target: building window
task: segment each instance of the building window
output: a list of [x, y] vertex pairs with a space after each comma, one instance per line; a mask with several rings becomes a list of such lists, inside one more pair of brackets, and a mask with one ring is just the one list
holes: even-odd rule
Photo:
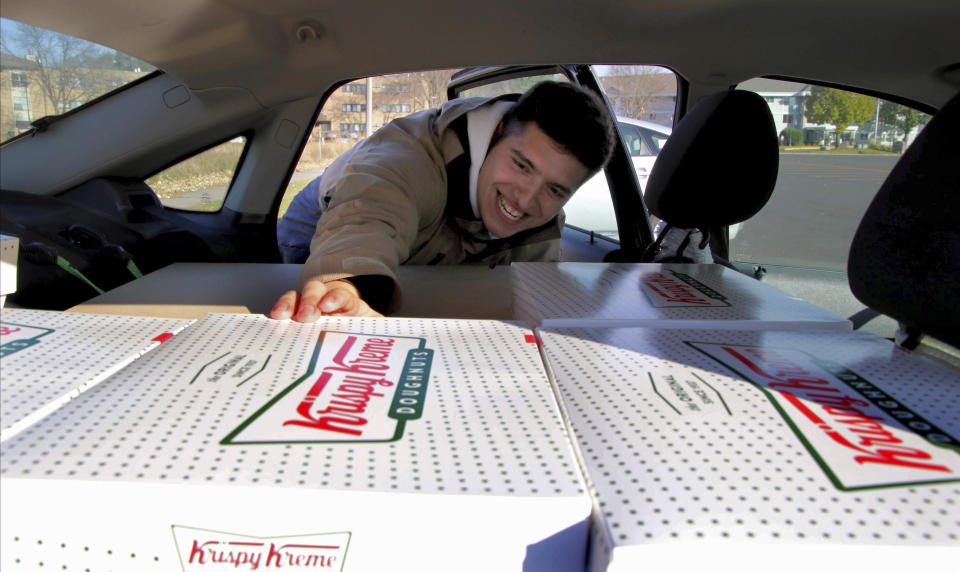
[[381, 110], [386, 113], [409, 113], [411, 110], [411, 106], [408, 104], [384, 104], [381, 106]]
[[361, 132], [365, 131], [366, 127], [365, 123], [342, 123], [338, 125], [340, 132]]
[[390, 85], [381, 86], [383, 91], [391, 93], [406, 93], [410, 91], [410, 84], [388, 84]]
[[781, 122], [787, 125], [791, 125], [793, 122], [793, 118], [791, 114], [784, 114]]
[[11, 83], [12, 87], [28, 87], [29, 83], [28, 77], [27, 73], [17, 72], [11, 72]]
[[344, 103], [346, 104], [342, 104], [342, 112], [366, 112], [366, 104], [348, 103]]
[[29, 124], [31, 120], [31, 109], [29, 96], [22, 93], [18, 94], [12, 94], [12, 100], [15, 120], [18, 124], [23, 123]]
[[366, 87], [364, 83], [352, 83], [343, 86], [342, 91], [349, 93], [366, 93]]

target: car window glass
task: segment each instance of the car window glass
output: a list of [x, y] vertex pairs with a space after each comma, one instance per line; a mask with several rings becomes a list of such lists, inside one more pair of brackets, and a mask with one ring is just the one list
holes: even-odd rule
[[59, 115], [79, 107], [94, 99], [113, 91], [155, 70], [154, 67], [128, 55], [91, 42], [4, 18], [0, 18], [0, 91], [3, 103], [0, 107], [0, 142], [30, 130], [31, 123], [43, 117]]
[[808, 280], [790, 280], [776, 286], [813, 302], [811, 293], [799, 291], [828, 272], [840, 276], [838, 291], [832, 293], [833, 301], [823, 298], [817, 303], [837, 313], [848, 315], [859, 306], [844, 287], [848, 251], [858, 224], [869, 204], [903, 151], [913, 140], [930, 118], [924, 113], [874, 97], [841, 90], [793, 82], [755, 79], [741, 84], [739, 88], [753, 91], [765, 98], [773, 116], [780, 142], [780, 161], [777, 183], [771, 199], [757, 215], [730, 229], [730, 255], [735, 263], [763, 267], [771, 277], [776, 269], [801, 269], [820, 273], [806, 275]]
[[655, 130], [640, 128], [641, 132], [647, 137], [650, 143], [651, 147], [650, 153], [655, 155], [659, 153], [666, 141], [669, 135], [661, 131], [655, 131]]
[[[668, 69], [654, 66], [618, 65], [614, 66], [594, 66], [594, 70], [617, 119], [617, 126], [629, 153], [636, 173], [640, 193], [644, 189], [661, 144], [669, 135], [672, 129], [676, 102], [677, 82], [675, 74]], [[602, 171], [585, 182], [565, 206], [566, 224], [601, 237], [619, 241], [615, 210], [606, 179]]]
[[646, 154], [650, 154], [650, 148], [644, 144], [639, 128], [629, 125], [618, 121], [618, 128], [629, 153], [632, 157]]
[[145, 181], [153, 189], [165, 207], [198, 212], [214, 212], [221, 209], [246, 144], [246, 137], [237, 137], [184, 160], [160, 172]]
[[[386, 75], [357, 80], [343, 85], [336, 89], [324, 103], [322, 108], [281, 201], [278, 217], [282, 217], [293, 199], [308, 183], [318, 177], [331, 162], [368, 135], [394, 119], [427, 109], [437, 107], [447, 101], [446, 89], [452, 75], [459, 70], [447, 69]], [[371, 104], [368, 112], [368, 89]]]

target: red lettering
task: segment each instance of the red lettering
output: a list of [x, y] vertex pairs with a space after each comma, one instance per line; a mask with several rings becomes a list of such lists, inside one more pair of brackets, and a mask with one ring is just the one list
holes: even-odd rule
[[788, 392], [780, 391], [779, 393], [800, 412], [812, 422], [818, 425], [825, 424], [825, 421], [816, 414], [794, 395]]
[[838, 419], [837, 422], [847, 425], [852, 425], [857, 426], [850, 429], [850, 432], [868, 434], [876, 434], [876, 432], [885, 433], [881, 424], [870, 420], [875, 418], [865, 418], [863, 419]]
[[872, 451], [864, 449], [855, 445], [846, 439], [836, 431], [826, 431], [827, 435], [839, 444], [862, 453], [853, 458], [858, 464], [870, 463], [883, 464], [937, 471], [952, 472], [949, 468], [941, 465], [908, 461], [900, 458], [904, 457], [910, 459], [929, 460], [933, 459], [928, 453], [908, 447], [879, 449]]
[[209, 542], [199, 545], [197, 541], [194, 540], [189, 558], [187, 563], [193, 563], [195, 556], [199, 564], [204, 564], [204, 555], [203, 548], [208, 544], [212, 543], [216, 544], [216, 542]]
[[271, 563], [275, 557], [276, 565], [278, 568], [282, 566], [281, 562], [282, 556], [281, 552], [276, 550], [274, 544], [270, 542], [270, 545], [268, 553], [268, 557], [265, 563], [265, 567], [270, 567]]
[[863, 407], [871, 405], [869, 402], [844, 395], [840, 396], [830, 395], [820, 395], [809, 393], [806, 396], [821, 404], [841, 406], [845, 406], [854, 405]]
[[785, 388], [810, 390], [814, 389], [823, 391], [840, 392], [837, 388], [823, 387], [823, 385], [829, 385], [830, 381], [817, 378], [810, 379], [802, 378], [789, 378], [785, 380], [781, 378], [773, 376], [762, 369], [754, 362], [734, 349], [729, 347], [723, 347], [722, 350], [726, 352], [749, 368], [753, 372], [762, 377], [773, 381], [769, 385], [770, 388], [774, 388], [781, 387]]
[[854, 417], [860, 419], [883, 421], [884, 417], [872, 417], [861, 411], [853, 407], [831, 406], [830, 405], [822, 407], [827, 413], [836, 417]]
[[830, 385], [831, 381], [819, 378], [805, 379], [807, 378], [786, 378], [788, 379], [773, 382], [769, 384], [769, 388], [782, 388], [795, 389], [807, 391], [808, 390], [831, 391], [840, 393], [839, 389], [823, 386]]
[[667, 286], [670, 290], [676, 290], [678, 293], [667, 292], [660, 288], [652, 281], [648, 280], [645, 283], [649, 288], [664, 298], [673, 301], [684, 303], [702, 305], [710, 305], [709, 301], [699, 298], [690, 290], [681, 286], [672, 283]]
[[362, 431], [345, 427], [340, 427], [335, 424], [354, 426], [359, 426], [367, 424], [367, 420], [359, 417], [347, 418], [342, 416], [326, 415], [318, 418], [307, 417], [308, 421], [296, 420], [291, 420], [284, 422], [284, 426], [289, 425], [293, 425], [348, 434], [357, 436], [362, 435]]

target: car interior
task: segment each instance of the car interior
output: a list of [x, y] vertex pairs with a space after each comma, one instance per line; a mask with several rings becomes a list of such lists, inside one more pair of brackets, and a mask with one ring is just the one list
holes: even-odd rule
[[[155, 65], [157, 70], [82, 106], [36, 118], [2, 143], [3, 229], [20, 236], [24, 246], [23, 287], [10, 300], [27, 308], [64, 309], [136, 277], [127, 270], [129, 259], [144, 273], [179, 261], [276, 262], [275, 226], [283, 196], [327, 98], [356, 78], [484, 62], [499, 66], [473, 66], [451, 74], [445, 87], [449, 98], [482, 85], [551, 73], [605, 94], [599, 66], [557, 62], [635, 62], [658, 65], [677, 76], [672, 124], [694, 139], [681, 145], [676, 134], [660, 160], [651, 195], [641, 194], [625, 149], [620, 145], [605, 172], [618, 234], [616, 242], [572, 226], [564, 233], [565, 259], [638, 261], [651, 254], [655, 223], [669, 214], [682, 227], [709, 227], [709, 244], [715, 258], [845, 316], [866, 310], [851, 294], [841, 263], [827, 269], [772, 258], [755, 262], [733, 256], [727, 226], [736, 224], [729, 216], [707, 221], [682, 217], [754, 203], [750, 177], [769, 178], [772, 159], [759, 160], [759, 123], [739, 109], [726, 125], [712, 127], [714, 140], [704, 141], [706, 130], [684, 126], [696, 119], [697, 103], [757, 76], [856, 90], [934, 114], [960, 86], [956, 49], [945, 27], [951, 7], [924, 1], [902, 18], [892, 17], [894, 3], [871, 4], [870, 37], [896, 36], [898, 30], [923, 30], [923, 42], [866, 41], [866, 26], [845, 29], [846, 15], [865, 8], [859, 3], [828, 7], [836, 16], [811, 27], [807, 14], [828, 5], [771, 8], [748, 2], [713, 3], [693, 2], [671, 8], [666, 22], [658, 4], [601, 3], [587, 13], [575, 8], [548, 26], [537, 25], [550, 5], [534, 2], [511, 8], [509, 23], [493, 16], [503, 4], [461, 26], [468, 10], [442, 10], [439, 18], [425, 6], [385, 7], [369, 25], [357, 26], [350, 7], [291, 2], [274, 11], [250, 2], [211, 3], [202, 9], [145, 17], [136, 9], [118, 9], [108, 23], [55, 8], [56, 2], [4, 2], [3, 17], [96, 41]], [[227, 141], [244, 142], [221, 205], [209, 211], [179, 209], [159, 199], [148, 178]], [[777, 43], [780, 22], [804, 29], [809, 41]], [[410, 41], [405, 30], [427, 26], [434, 41], [449, 48], [439, 53], [423, 41]], [[486, 29], [507, 35], [524, 33], [521, 43], [483, 41]], [[392, 46], [371, 58], [356, 48], [365, 44]], [[96, 289], [81, 286], [65, 265], [90, 278]], [[896, 325], [889, 320], [877, 332], [891, 338]], [[827, 245], [838, 253], [847, 251], [849, 242]], [[91, 2], [94, 9], [114, 8], [110, 2]], [[601, 32], [607, 42], [586, 41]], [[852, 234], [857, 221], [845, 221]], [[694, 202], [703, 208], [681, 208]]]
[[[573, 82], [599, 95], [614, 117], [656, 125], [665, 139], [643, 142], [653, 153], [651, 172], [641, 172], [624, 132], [600, 176], [603, 185], [578, 204], [562, 235], [562, 262], [710, 262], [850, 320], [852, 327], [891, 341], [890, 353], [923, 355], [960, 382], [960, 43], [956, 39], [960, 2], [872, 0], [781, 2], [750, 0], [590, 0], [343, 2], [328, 0], [171, 0], [164, 2], [105, 0], [4, 0], [0, 6], [0, 234], [18, 237], [17, 285], [3, 307], [84, 312], [84, 305], [179, 263], [281, 265], [276, 226], [294, 196], [341, 153], [390, 120], [459, 98], [522, 92], [541, 79]], [[196, 288], [227, 293], [250, 286], [218, 281], [198, 272]], [[426, 279], [415, 285], [438, 299], [450, 295]], [[510, 294], [469, 291], [463, 298], [497, 297], [508, 306]], [[289, 288], [295, 288], [298, 269], [288, 270]]]

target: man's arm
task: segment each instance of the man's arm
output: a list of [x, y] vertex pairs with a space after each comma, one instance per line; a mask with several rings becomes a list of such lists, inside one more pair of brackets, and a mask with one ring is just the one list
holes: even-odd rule
[[299, 281], [300, 293], [288, 292], [279, 298], [270, 315], [281, 319], [290, 317], [298, 321], [313, 321], [320, 315], [381, 315], [397, 305], [400, 292], [394, 276], [397, 267], [408, 258], [422, 225], [427, 226], [442, 217], [446, 200], [446, 174], [440, 151], [433, 139], [429, 118], [425, 115], [417, 119], [408, 119], [406, 123], [392, 122], [338, 158], [324, 173], [319, 199], [323, 212], [310, 245], [310, 255], [304, 264]]

